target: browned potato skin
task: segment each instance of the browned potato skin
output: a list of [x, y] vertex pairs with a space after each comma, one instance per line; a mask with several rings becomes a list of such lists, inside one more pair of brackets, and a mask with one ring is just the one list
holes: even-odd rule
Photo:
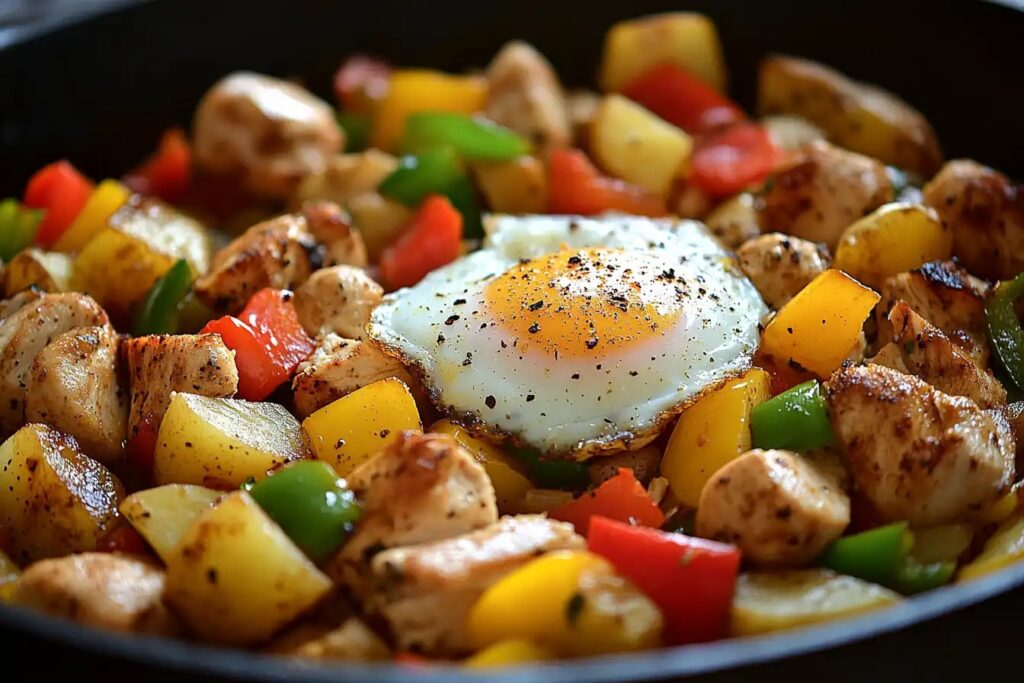
[[769, 180], [761, 196], [760, 221], [763, 232], [776, 231], [824, 244], [830, 249], [834, 249], [842, 232], [853, 222], [893, 199], [893, 190], [885, 166], [878, 161], [820, 141], [805, 145], [790, 163]]
[[570, 143], [572, 133], [569, 120], [564, 92], [556, 74], [550, 63], [534, 47], [519, 41], [513, 41], [502, 48], [487, 69], [489, 91], [485, 110], [488, 118], [521, 134], [541, 149], [564, 147]]
[[954, 238], [954, 254], [972, 274], [995, 279], [1008, 279], [1014, 277], [1024, 269], [1024, 188], [1008, 179], [1005, 175], [970, 160], [949, 161], [923, 190], [925, 203], [936, 209], [944, 223], [952, 227]]
[[831, 140], [842, 147], [877, 158], [884, 162], [930, 177], [942, 165], [943, 157], [935, 132], [922, 114], [897, 97], [877, 87], [854, 81], [837, 71], [813, 61], [788, 56], [771, 56], [761, 61], [758, 110], [762, 114], [791, 114], [800, 116], [823, 129]]
[[144, 560], [125, 555], [106, 553], [84, 553], [39, 561], [27, 568], [18, 582], [13, 602], [18, 605], [28, 607], [81, 624], [119, 632], [171, 636], [180, 635], [180, 624], [161, 602], [165, 579], [163, 570]]

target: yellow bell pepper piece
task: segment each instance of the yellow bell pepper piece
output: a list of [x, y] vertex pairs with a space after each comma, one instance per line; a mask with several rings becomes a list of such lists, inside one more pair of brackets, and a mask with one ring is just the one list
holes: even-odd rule
[[7, 555], [0, 551], [0, 602], [5, 602], [10, 600], [13, 596], [17, 580], [20, 576], [20, 569]]
[[80, 250], [105, 227], [111, 215], [127, 201], [131, 195], [130, 190], [116, 180], [106, 179], [95, 188], [78, 216], [67, 230], [63, 233], [54, 246], [54, 251], [73, 252]]
[[880, 298], [878, 294], [841, 271], [831, 269], [820, 274], [783, 307], [769, 323], [762, 336], [762, 351], [784, 363], [791, 360], [821, 377], [826, 377], [837, 368], [858, 343], [864, 322]]
[[672, 432], [661, 463], [661, 473], [668, 481], [671, 489], [678, 499], [687, 506], [696, 508], [704, 485], [720, 468], [751, 448], [750, 410], [771, 397], [771, 382], [769, 374], [760, 368], [753, 368], [740, 378], [730, 380], [721, 387], [703, 396], [683, 413]]
[[507, 666], [525, 663], [550, 660], [554, 658], [553, 654], [546, 649], [530, 641], [521, 639], [509, 639], [493, 644], [464, 661], [466, 667], [475, 669]]
[[879, 289], [887, 277], [916, 268], [930, 261], [950, 259], [953, 247], [953, 231], [941, 221], [934, 209], [915, 204], [893, 203], [885, 205], [851, 225], [841, 234], [833, 265], [875, 289]]
[[419, 112], [451, 112], [471, 114], [483, 110], [486, 100], [488, 87], [485, 79], [475, 76], [457, 76], [429, 70], [401, 70], [392, 74], [388, 94], [379, 104], [374, 114], [371, 136], [371, 146], [390, 152], [403, 137], [407, 116]]
[[489, 476], [495, 491], [499, 511], [503, 513], [514, 513], [519, 511], [520, 505], [525, 495], [533, 486], [529, 479], [520, 472], [514, 460], [496, 447], [472, 436], [464, 428], [453, 423], [449, 420], [443, 419], [431, 426], [429, 431], [436, 433], [446, 434], [451, 436], [480, 462]]
[[626, 580], [616, 575], [607, 560], [585, 551], [559, 551], [540, 557], [519, 568], [492, 585], [471, 608], [467, 623], [470, 639], [475, 647], [482, 648], [511, 639], [522, 639], [537, 643], [563, 655], [586, 655], [638, 650], [656, 646], [660, 641], [662, 618], [656, 606]]
[[1006, 567], [1016, 562], [1024, 560], [1024, 512], [1019, 512], [1003, 522], [993, 535], [986, 543], [981, 553], [972, 561], [961, 568], [957, 578], [961, 581], [974, 579]]
[[1013, 514], [1019, 508], [1019, 499], [1017, 491], [1013, 490], [994, 504], [983, 511], [979, 516], [979, 521], [985, 524], [992, 524], [1002, 522]]
[[370, 384], [335, 401], [307, 417], [302, 424], [306, 437], [315, 457], [332, 465], [339, 476], [345, 477], [394, 440], [402, 430], [421, 430], [421, 422], [415, 402], [407, 386], [397, 378], [388, 378]]

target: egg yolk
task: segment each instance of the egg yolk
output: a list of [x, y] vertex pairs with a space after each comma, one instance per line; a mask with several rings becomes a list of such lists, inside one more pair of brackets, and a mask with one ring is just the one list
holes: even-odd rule
[[683, 302], [688, 295], [685, 284], [657, 253], [598, 247], [561, 251], [519, 264], [489, 282], [483, 293], [488, 316], [506, 331], [520, 352], [540, 352], [557, 357], [603, 357], [667, 334], [683, 315]]

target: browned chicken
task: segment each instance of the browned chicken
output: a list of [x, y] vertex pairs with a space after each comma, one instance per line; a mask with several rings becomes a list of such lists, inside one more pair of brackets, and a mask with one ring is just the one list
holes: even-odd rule
[[17, 293], [7, 299], [0, 301], [0, 324], [9, 317], [31, 302], [43, 297], [44, 293], [35, 289], [28, 289]]
[[369, 601], [371, 608], [380, 613], [390, 626], [399, 648], [439, 655], [457, 655], [472, 649], [465, 624], [471, 607], [487, 588], [516, 568], [546, 552], [563, 549], [584, 549], [585, 541], [574, 532], [572, 525], [537, 515], [504, 517], [492, 526], [444, 540], [392, 549], [376, 554], [371, 563], [374, 591]]
[[389, 659], [391, 655], [390, 648], [367, 624], [357, 617], [348, 617], [340, 625], [332, 627], [321, 624], [300, 624], [284, 633], [269, 646], [268, 651], [275, 654], [288, 655], [311, 659], [342, 661], [379, 661]]
[[764, 231], [776, 231], [824, 244], [834, 249], [842, 232], [855, 221], [885, 203], [893, 200], [893, 191], [885, 166], [875, 160], [820, 141], [806, 145], [791, 163], [769, 180], [762, 195], [761, 226]]
[[913, 525], [930, 525], [960, 520], [989, 506], [1008, 491], [1014, 477], [1014, 441], [1004, 418], [996, 411], [984, 411], [967, 398], [945, 394], [917, 378], [879, 365], [847, 366], [834, 373], [825, 387], [833, 429], [846, 457], [855, 487], [866, 496], [884, 520], [907, 520]]
[[485, 527], [497, 521], [495, 492], [488, 476], [482, 466], [450, 436], [404, 432], [372, 460], [355, 470], [348, 478], [350, 486], [363, 501], [363, 514], [354, 533], [326, 569], [332, 576], [350, 587], [358, 597], [365, 598], [372, 594], [370, 563], [377, 554], [391, 548], [445, 539]]
[[696, 531], [700, 536], [735, 544], [742, 549], [745, 560], [761, 566], [801, 566], [815, 559], [827, 545], [839, 537], [850, 523], [850, 500], [842, 488], [841, 480], [825, 466], [812, 459], [788, 451], [755, 449], [742, 455], [718, 470], [703, 488], [697, 510]]
[[26, 387], [25, 412], [27, 421], [44, 423], [76, 439], [86, 454], [102, 462], [109, 463], [121, 458], [127, 418], [127, 396], [121, 385], [119, 372], [118, 335], [110, 326], [79, 328], [61, 334], [36, 355]]
[[662, 456], [662, 449], [653, 444], [631, 451], [624, 451], [614, 455], [591, 458], [586, 464], [589, 477], [592, 485], [598, 486], [603, 482], [617, 475], [620, 468], [626, 468], [631, 470], [635, 478], [646, 486], [657, 476]]
[[818, 275], [828, 269], [831, 259], [827, 248], [822, 244], [777, 233], [769, 233], [746, 241], [737, 251], [740, 267], [755, 286], [767, 305], [778, 310]]
[[28, 567], [18, 581], [13, 600], [15, 604], [31, 608], [81, 624], [115, 631], [168, 636], [180, 635], [181, 628], [177, 620], [161, 602], [165, 579], [163, 570], [145, 561], [126, 555], [107, 553], [85, 553], [40, 561]]
[[752, 193], [743, 192], [723, 202], [713, 209], [704, 219], [705, 224], [713, 235], [728, 249], [735, 250], [748, 240], [752, 240], [761, 234], [760, 219], [757, 207], [759, 201]]
[[0, 323], [0, 431], [8, 435], [24, 424], [25, 409], [24, 405], [25, 393], [33, 363], [38, 353], [58, 335], [80, 327], [102, 326], [110, 324], [107, 315], [97, 302], [89, 296], [77, 293], [44, 294], [38, 298], [26, 297], [19, 302], [21, 306]]
[[193, 125], [195, 162], [203, 169], [219, 174], [237, 177], [245, 188], [256, 194], [283, 199], [289, 197], [299, 182], [307, 175], [322, 171], [331, 157], [343, 148], [343, 138], [330, 106], [298, 85], [252, 72], [236, 72], [220, 80], [205, 94], [196, 111]]
[[290, 205], [293, 210], [300, 210], [305, 202], [326, 200], [341, 206], [347, 206], [351, 200], [366, 194], [374, 193], [382, 181], [398, 167], [398, 159], [391, 154], [372, 148], [359, 153], [349, 153], [337, 155], [331, 158], [323, 172], [310, 175], [302, 180]]
[[302, 215], [306, 221], [308, 229], [315, 239], [324, 246], [325, 254], [324, 265], [348, 265], [362, 268], [368, 265], [367, 250], [360, 233], [351, 223], [350, 217], [336, 204], [328, 201], [306, 202], [302, 209]]
[[969, 271], [978, 275], [995, 279], [1007, 279], [1015, 276], [1024, 269], [1024, 189], [999, 172], [968, 160], [949, 161], [924, 188], [924, 201], [937, 210], [944, 223], [952, 228], [954, 236], [954, 253]]
[[219, 335], [213, 334], [157, 336], [133, 337], [122, 344], [130, 385], [130, 407], [127, 426], [127, 435], [129, 440], [137, 434], [143, 422], [148, 422], [156, 431], [170, 402], [170, 392], [179, 391], [211, 397], [231, 397], [238, 389], [238, 375], [234, 360], [234, 353], [225, 346]]
[[332, 333], [351, 339], [362, 339], [365, 335], [365, 327], [372, 311], [380, 302], [383, 296], [383, 288], [361, 269], [352, 266], [341, 265], [319, 270], [312, 274], [308, 280], [295, 291], [293, 302], [300, 322], [308, 334], [315, 338], [325, 334]]
[[515, 41], [504, 46], [492, 61], [487, 70], [489, 90], [485, 111], [488, 118], [521, 134], [541, 149], [567, 146], [571, 140], [572, 133], [564, 91], [552, 66], [536, 49], [526, 43]]

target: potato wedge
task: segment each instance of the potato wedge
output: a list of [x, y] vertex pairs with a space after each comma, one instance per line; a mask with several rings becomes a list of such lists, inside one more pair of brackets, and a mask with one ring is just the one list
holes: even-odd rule
[[3, 273], [3, 288], [5, 297], [10, 297], [19, 292], [33, 286], [47, 292], [63, 292], [68, 291], [74, 263], [69, 255], [58, 252], [47, 252], [33, 247], [24, 250], [8, 263]]
[[621, 90], [633, 79], [659, 64], [671, 63], [684, 68], [718, 90], [724, 90], [726, 82], [726, 69], [716, 27], [710, 19], [702, 14], [689, 12], [674, 12], [643, 17], [618, 23], [611, 28], [606, 35], [600, 71], [600, 82], [603, 89], [610, 92]]
[[935, 132], [922, 114], [894, 95], [876, 87], [854, 81], [837, 71], [813, 61], [788, 56], [771, 56], [761, 61], [758, 107], [761, 114], [790, 114], [802, 117], [824, 130], [830, 140], [841, 146], [928, 177], [932, 176], [942, 164], [943, 156]]
[[153, 481], [158, 484], [195, 484], [224, 489], [238, 487], [249, 478], [262, 479], [271, 468], [306, 455], [299, 424], [287, 410], [275, 403], [254, 403], [235, 399], [215, 398], [174, 392], [159, 429], [154, 459]]
[[986, 543], [981, 553], [973, 560], [961, 568], [957, 578], [961, 581], [977, 578], [1006, 567], [1014, 563], [1024, 560], [1024, 513], [1018, 512], [1011, 517], [1005, 520]]
[[200, 486], [181, 484], [170, 484], [140, 491], [126, 498], [120, 505], [120, 512], [146, 540], [162, 560], [166, 561], [192, 523], [216, 502], [225, 493]]
[[8, 601], [13, 596], [16, 583], [21, 574], [20, 568], [2, 551], [0, 551], [0, 603]]
[[514, 160], [505, 162], [483, 162], [475, 164], [472, 169], [478, 184], [486, 200], [488, 208], [494, 213], [527, 214], [544, 213], [547, 205], [547, 174], [544, 164], [538, 157], [524, 156]]
[[734, 636], [754, 635], [793, 628], [853, 615], [894, 604], [900, 600], [900, 596], [889, 589], [855, 578], [823, 569], [809, 569], [793, 571], [744, 573], [739, 577], [733, 601], [731, 631]]
[[212, 242], [205, 228], [195, 221], [156, 199], [133, 196], [130, 201], [113, 213], [105, 227], [92, 238], [75, 259], [72, 286], [93, 296], [115, 317], [125, 318], [133, 304], [141, 300], [154, 282], [170, 268], [177, 259], [186, 259], [197, 276], [209, 270], [213, 251]]
[[619, 95], [614, 94], [605, 97], [599, 107], [591, 127], [591, 150], [601, 166], [611, 174], [661, 196], [666, 196], [681, 168], [688, 160], [693, 147], [692, 138], [679, 128], [663, 120], [640, 105]]
[[43, 425], [31, 424], [20, 429], [0, 446], [0, 525], [7, 537], [7, 548], [16, 562], [23, 565], [41, 559], [92, 550], [118, 513], [117, 507], [124, 495], [124, 489], [119, 479], [102, 465], [81, 453], [75, 440]]
[[167, 580], [164, 597], [195, 634], [206, 640], [239, 645], [254, 644], [265, 640], [315, 604], [331, 591], [331, 581], [294, 544], [246, 492], [236, 491], [226, 496], [216, 505], [202, 514], [186, 531], [180, 542], [167, 558]]

